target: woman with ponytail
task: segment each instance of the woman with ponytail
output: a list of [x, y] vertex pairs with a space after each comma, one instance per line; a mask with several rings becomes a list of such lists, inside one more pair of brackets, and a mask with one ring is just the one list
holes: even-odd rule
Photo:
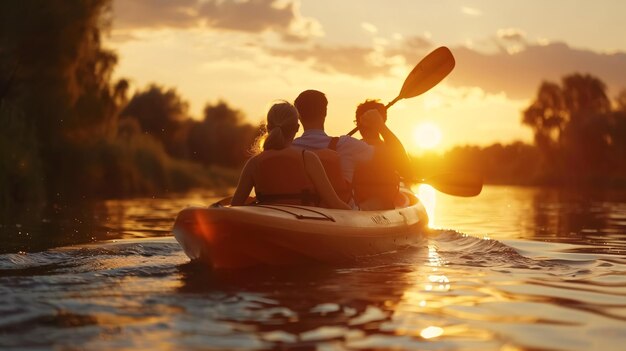
[[338, 197], [327, 176], [320, 160], [315, 153], [291, 146], [291, 144], [299, 128], [297, 108], [287, 102], [281, 102], [273, 105], [267, 113], [267, 136], [263, 144], [263, 151], [249, 159], [243, 170], [236, 190], [231, 202], [232, 207], [244, 205], [246, 200], [254, 187], [258, 203], [274, 203], [293, 204], [317, 206], [340, 209], [352, 209]]

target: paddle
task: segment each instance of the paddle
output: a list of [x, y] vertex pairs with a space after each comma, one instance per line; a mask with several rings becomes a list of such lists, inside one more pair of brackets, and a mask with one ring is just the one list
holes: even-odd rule
[[419, 180], [416, 182], [430, 185], [437, 190], [446, 194], [454, 196], [469, 197], [477, 196], [481, 192], [483, 185], [483, 179], [479, 174], [471, 173], [456, 173], [450, 172], [429, 177], [429, 178]]
[[[439, 47], [422, 59], [407, 76], [398, 96], [386, 105], [386, 110], [398, 101], [402, 99], [414, 97], [422, 94], [431, 89], [447, 76], [451, 72], [455, 65], [455, 60], [450, 50], [446, 47]], [[356, 127], [346, 135], [351, 136], [358, 131], [358, 127]]]
[[[471, 197], [479, 195], [483, 186], [483, 179], [479, 174], [473, 173], [457, 173], [449, 172], [440, 174], [423, 179], [414, 180], [415, 183], [420, 183], [429, 185], [441, 192], [452, 196]], [[233, 196], [229, 196], [211, 205], [210, 207], [222, 207], [230, 205]], [[246, 201], [246, 205], [253, 204], [257, 199], [253, 197], [249, 197]]]

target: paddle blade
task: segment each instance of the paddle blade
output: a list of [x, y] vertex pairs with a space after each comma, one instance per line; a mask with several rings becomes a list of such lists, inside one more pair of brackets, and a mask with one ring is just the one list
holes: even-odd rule
[[446, 173], [431, 177], [422, 182], [425, 183], [440, 191], [449, 195], [465, 197], [470, 197], [477, 196], [482, 191], [483, 183], [482, 175], [470, 173]]
[[455, 60], [450, 50], [446, 47], [439, 47], [422, 59], [414, 68], [407, 77], [398, 96], [398, 99], [411, 98], [419, 95], [427, 91], [435, 86], [449, 74], [455, 66]]
[[[386, 109], [390, 107], [398, 101], [402, 99], [414, 97], [422, 94], [435, 86], [451, 72], [455, 65], [455, 60], [450, 50], [446, 47], [439, 47], [422, 59], [414, 68], [407, 77], [398, 96], [386, 105]], [[350, 136], [357, 132], [359, 128], [354, 128], [346, 135]]]

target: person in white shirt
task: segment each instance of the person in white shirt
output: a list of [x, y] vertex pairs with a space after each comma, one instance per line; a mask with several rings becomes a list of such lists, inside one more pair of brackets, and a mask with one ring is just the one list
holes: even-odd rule
[[328, 101], [323, 93], [315, 90], [306, 90], [297, 97], [294, 104], [298, 110], [304, 131], [302, 135], [294, 140], [291, 145], [311, 150], [331, 148], [338, 152], [340, 157], [342, 175], [348, 182], [352, 181], [355, 165], [359, 163], [366, 162], [373, 158], [374, 148], [366, 143], [350, 136], [342, 136], [329, 148], [332, 139], [324, 130], [324, 125], [327, 112], [327, 107]]
[[[295, 139], [291, 145], [311, 150], [325, 149], [329, 148], [337, 151], [340, 157], [342, 175], [348, 182], [352, 183], [354, 172], [357, 165], [371, 161], [374, 157], [375, 147], [363, 141], [346, 135], [335, 138], [328, 136], [324, 130], [328, 101], [322, 92], [315, 90], [305, 90], [297, 97], [294, 104], [298, 110], [304, 131], [303, 135]], [[386, 126], [383, 117], [378, 110], [372, 109], [363, 114], [359, 120], [359, 127], [364, 126], [380, 134], [387, 144], [387, 152], [394, 154], [406, 154], [402, 145], [396, 136]]]

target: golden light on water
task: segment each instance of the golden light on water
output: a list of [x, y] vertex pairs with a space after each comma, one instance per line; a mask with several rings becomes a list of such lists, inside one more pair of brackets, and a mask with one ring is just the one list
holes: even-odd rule
[[449, 291], [450, 289], [450, 282], [448, 278], [444, 275], [434, 274], [428, 277], [430, 282], [432, 283], [431, 286], [432, 286], [434, 290], [443, 291]]
[[422, 330], [421, 329], [420, 336], [426, 339], [434, 338], [443, 335], [443, 329], [439, 327], [434, 326], [430, 326], [426, 328]]
[[431, 186], [427, 184], [422, 184], [418, 186], [418, 191], [417, 195], [420, 200], [424, 206], [428, 215], [429, 219], [428, 225], [431, 229], [435, 227], [435, 216], [436, 194], [436, 190]]
[[436, 272], [437, 271], [437, 267], [441, 267], [444, 264], [443, 260], [439, 255], [435, 246], [433, 245], [429, 245], [428, 248], [428, 266], [433, 267], [432, 271]]

